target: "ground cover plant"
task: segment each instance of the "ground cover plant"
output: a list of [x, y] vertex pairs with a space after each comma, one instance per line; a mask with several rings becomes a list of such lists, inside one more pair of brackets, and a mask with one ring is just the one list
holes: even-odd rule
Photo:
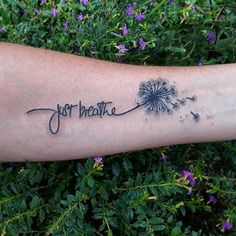
[[[236, 141], [202, 144], [180, 145], [126, 153], [105, 157], [93, 157], [83, 160], [41, 163], [0, 163], [0, 235], [169, 235], [173, 236], [188, 235], [196, 236], [205, 235], [236, 235]], [[0, 41], [10, 42], [44, 48], [121, 63], [149, 65], [173, 65], [184, 66], [212, 64], [235, 63], [236, 45], [236, 4], [234, 0], [158, 0], [121, 1], [109, 0], [0, 0]]]

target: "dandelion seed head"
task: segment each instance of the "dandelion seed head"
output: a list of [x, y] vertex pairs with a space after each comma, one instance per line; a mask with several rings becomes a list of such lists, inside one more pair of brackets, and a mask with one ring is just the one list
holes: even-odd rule
[[159, 78], [160, 79], [150, 80], [146, 82], [141, 82], [139, 90], [138, 95], [140, 99], [140, 104], [146, 108], [146, 112], [155, 114], [164, 113], [172, 114], [173, 110], [171, 108], [170, 104], [169, 104], [176, 93], [174, 87], [169, 86], [167, 82]]

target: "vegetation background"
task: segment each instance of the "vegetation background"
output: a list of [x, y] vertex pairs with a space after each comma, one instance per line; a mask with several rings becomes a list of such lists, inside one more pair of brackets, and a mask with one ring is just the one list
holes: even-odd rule
[[[104, 159], [91, 157], [85, 160], [43, 163], [0, 163], [0, 235], [156, 235], [169, 235], [173, 236], [188, 235], [196, 236], [205, 235], [236, 235], [236, 142], [218, 142], [216, 143], [184, 145], [173, 146], [109, 156]], [[106, 60], [132, 64], [159, 65], [200, 66], [207, 64], [235, 63], [236, 45], [236, 4], [234, 0], [161, 0], [157, 1], [145, 0], [134, 1], [122, 0], [21, 0], [0, 0], [0, 40], [10, 42], [44, 48]]]

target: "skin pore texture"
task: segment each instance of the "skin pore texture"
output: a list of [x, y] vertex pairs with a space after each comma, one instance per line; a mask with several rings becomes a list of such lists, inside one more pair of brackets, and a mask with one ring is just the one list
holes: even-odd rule
[[41, 49], [5, 43], [0, 43], [0, 130], [1, 134], [0, 145], [0, 161], [44, 161], [85, 158], [90, 156], [105, 155], [166, 145], [236, 139], [236, 64], [217, 65], [211, 66], [179, 67], [138, 66], [114, 63]]

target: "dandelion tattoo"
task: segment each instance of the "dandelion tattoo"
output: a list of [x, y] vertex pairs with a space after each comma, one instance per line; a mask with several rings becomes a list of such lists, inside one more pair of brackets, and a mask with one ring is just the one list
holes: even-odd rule
[[[68, 103], [63, 106], [57, 103], [56, 109], [50, 108], [35, 108], [31, 109], [26, 112], [28, 114], [34, 112], [44, 111], [52, 113], [51, 114], [48, 125], [49, 129], [52, 134], [56, 134], [60, 131], [61, 117], [72, 117], [77, 111], [77, 117], [81, 119], [82, 118], [88, 118], [96, 116], [100, 118], [107, 116], [122, 116], [134, 111], [138, 109], [144, 108], [147, 114], [161, 115], [162, 113], [171, 114], [175, 111], [178, 111], [181, 107], [186, 105], [187, 101], [196, 102], [197, 98], [195, 95], [191, 97], [185, 97], [179, 98], [176, 88], [163, 79], [159, 78], [140, 83], [139, 91], [137, 95], [138, 97], [138, 101], [135, 106], [128, 110], [122, 112], [118, 112], [116, 107], [112, 105], [112, 101], [104, 101], [98, 102], [95, 106], [91, 105], [92, 106], [87, 107], [83, 104], [81, 100], [76, 104], [68, 104]], [[192, 115], [193, 120], [198, 121], [200, 120], [200, 114], [189, 111]]]

